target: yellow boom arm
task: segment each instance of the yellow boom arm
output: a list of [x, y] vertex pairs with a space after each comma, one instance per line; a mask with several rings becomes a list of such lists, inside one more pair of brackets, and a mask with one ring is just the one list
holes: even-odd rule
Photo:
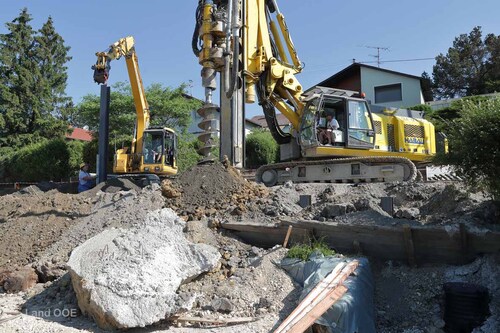
[[97, 59], [96, 63], [92, 68], [94, 71], [94, 81], [100, 84], [105, 84], [109, 78], [110, 62], [121, 58], [122, 56], [125, 57], [130, 83], [134, 100], [137, 118], [137, 126], [131, 152], [133, 154], [135, 153], [142, 154], [142, 142], [144, 130], [148, 128], [150, 119], [149, 108], [146, 98], [144, 87], [140, 73], [137, 56], [134, 45], [134, 37], [128, 36], [119, 40], [111, 45], [107, 51], [96, 53]]

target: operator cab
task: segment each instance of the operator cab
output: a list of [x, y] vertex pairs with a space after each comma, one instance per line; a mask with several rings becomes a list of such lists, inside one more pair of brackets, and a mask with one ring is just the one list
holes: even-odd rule
[[306, 148], [315, 147], [343, 147], [363, 149], [374, 149], [375, 135], [372, 116], [366, 100], [358, 97], [359, 93], [351, 91], [322, 87], [316, 87], [305, 94], [306, 105], [304, 109], [300, 133], [300, 137], [301, 145]]
[[145, 170], [146, 172], [151, 171], [162, 171], [161, 165], [176, 167], [177, 153], [177, 137], [173, 130], [161, 127], [153, 127], [144, 131], [143, 136], [143, 149], [142, 151], [143, 165], [145, 165], [145, 169], [153, 167], [155, 170]]

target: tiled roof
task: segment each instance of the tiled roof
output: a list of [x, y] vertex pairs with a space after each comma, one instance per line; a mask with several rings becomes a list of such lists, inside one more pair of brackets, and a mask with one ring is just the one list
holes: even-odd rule
[[81, 128], [72, 128], [74, 127], [70, 128], [74, 131], [71, 132], [71, 134], [66, 134], [66, 138], [71, 140], [90, 141], [92, 140], [92, 132]]

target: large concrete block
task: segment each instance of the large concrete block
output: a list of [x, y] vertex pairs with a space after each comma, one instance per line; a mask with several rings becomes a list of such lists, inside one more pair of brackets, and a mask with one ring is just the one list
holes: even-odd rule
[[143, 327], [175, 314], [178, 309], [177, 300], [177, 289], [182, 283], [216, 267], [220, 257], [218, 250], [208, 245], [191, 243], [186, 240], [182, 231], [185, 223], [170, 209], [163, 209], [149, 213], [145, 221], [130, 229], [115, 229], [107, 230], [88, 240], [74, 250], [68, 262], [68, 267], [82, 312], [93, 317], [99, 326], [106, 329], [120, 328]]

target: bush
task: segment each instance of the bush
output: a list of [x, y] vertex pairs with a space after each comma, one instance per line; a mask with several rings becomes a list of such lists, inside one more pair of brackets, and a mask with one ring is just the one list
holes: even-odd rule
[[20, 149], [14, 150], [2, 149], [0, 160], [0, 179], [7, 181], [27, 181], [31, 182], [46, 181], [60, 181], [78, 173], [79, 165], [83, 160], [82, 154], [84, 143], [77, 141], [66, 141], [60, 138], [49, 140], [44, 140], [38, 143], [28, 145]]
[[305, 244], [295, 245], [288, 251], [287, 256], [289, 258], [296, 258], [305, 261], [309, 259], [310, 255], [314, 252], [318, 252], [326, 256], [331, 256], [335, 254], [335, 252], [329, 248], [327, 244], [322, 241], [316, 240], [310, 244]]
[[81, 141], [74, 140], [72, 141], [67, 142], [67, 144], [69, 155], [68, 165], [70, 170], [70, 174], [78, 174], [79, 167], [82, 162], [84, 162], [83, 155], [83, 151], [85, 144], [85, 143]]
[[491, 193], [494, 198], [500, 199], [500, 139], [498, 141], [500, 125], [500, 98], [480, 101], [468, 100], [462, 102], [462, 106], [461, 117], [454, 120], [448, 130], [448, 136], [450, 152], [442, 158], [444, 162], [455, 166], [459, 174], [463, 175], [469, 185], [475, 185]]
[[478, 105], [485, 101], [489, 100], [491, 97], [483, 96], [470, 96], [452, 102], [450, 106], [436, 110], [431, 110], [426, 112], [426, 118], [434, 124], [437, 131], [446, 133], [449, 132], [449, 128], [454, 126], [453, 120], [460, 119], [465, 105], [472, 103]]
[[[98, 145], [98, 141], [96, 137], [89, 142], [86, 142], [83, 147], [83, 162], [89, 163], [89, 172], [97, 172], [97, 165]], [[113, 173], [113, 169], [115, 150], [115, 146], [113, 143], [109, 143], [108, 148], [107, 173]], [[125, 144], [124, 147], [130, 148], [130, 144]], [[118, 150], [122, 146], [116, 147]]]
[[257, 130], [248, 135], [246, 139], [246, 166], [249, 168], [256, 168], [260, 166], [268, 164], [275, 163], [279, 160], [279, 147], [269, 131]]
[[417, 104], [419, 105], [410, 106], [412, 107], [407, 107], [407, 109], [417, 111], [422, 111], [426, 113], [432, 112], [432, 108], [429, 105], [425, 104]]
[[177, 161], [179, 173], [188, 169], [197, 164], [200, 159], [200, 155], [197, 153], [197, 149], [200, 147], [201, 143], [194, 135], [190, 134], [178, 134], [178, 155]]
[[31, 181], [52, 180], [59, 181], [70, 176], [71, 170], [69, 165], [70, 155], [69, 148], [66, 142], [61, 138], [56, 139], [47, 140], [34, 144], [23, 147], [12, 154], [7, 163], [6, 170], [6, 175], [10, 180], [21, 181]]

